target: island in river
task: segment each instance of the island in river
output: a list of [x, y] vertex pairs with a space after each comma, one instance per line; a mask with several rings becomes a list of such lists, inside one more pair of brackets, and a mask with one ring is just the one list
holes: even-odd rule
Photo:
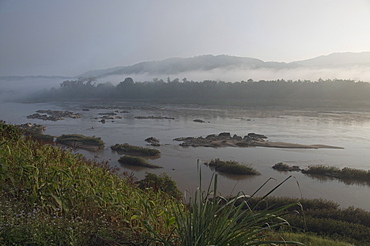
[[212, 134], [205, 137], [184, 137], [176, 138], [173, 140], [182, 142], [179, 146], [188, 147], [211, 147], [215, 148], [220, 147], [263, 147], [286, 148], [294, 148], [311, 149], [328, 148], [339, 149], [343, 149], [342, 147], [326, 145], [314, 144], [316, 145], [309, 145], [292, 143], [280, 142], [274, 142], [266, 141], [267, 137], [261, 134], [249, 133], [246, 136], [242, 137], [235, 134], [233, 136], [228, 132], [224, 132], [217, 135], [216, 134]]

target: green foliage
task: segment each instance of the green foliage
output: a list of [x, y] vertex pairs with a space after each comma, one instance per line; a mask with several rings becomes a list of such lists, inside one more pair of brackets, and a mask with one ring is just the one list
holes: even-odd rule
[[299, 245], [304, 245], [296, 242], [277, 240], [268, 240], [268, 236], [271, 230], [288, 226], [288, 222], [281, 217], [286, 209], [295, 204], [271, 210], [256, 211], [252, 208], [247, 209], [243, 209], [244, 204], [236, 205], [237, 197], [224, 204], [219, 203], [215, 194], [217, 194], [217, 173], [214, 177], [213, 191], [211, 191], [212, 182], [206, 191], [199, 187], [196, 191], [193, 197], [190, 198], [188, 210], [184, 210], [183, 207], [178, 206], [174, 208], [175, 217], [171, 222], [176, 226], [172, 237], [164, 237], [158, 234], [154, 231], [149, 223], [145, 224], [152, 233], [155, 240], [163, 245], [171, 246], [174, 245], [192, 246], [215, 245], [221, 246], [236, 245], [266, 245], [279, 244], [286, 245], [290, 244]]
[[311, 235], [307, 233], [303, 234], [304, 233], [289, 233], [285, 232], [285, 233], [280, 234], [278, 238], [283, 237], [285, 240], [296, 241], [300, 242], [307, 246], [353, 246], [355, 245], [349, 243], [337, 241], [338, 240], [331, 240], [333, 239], [319, 237], [315, 235]]
[[150, 163], [146, 160], [142, 158], [138, 157], [130, 156], [121, 156], [118, 161], [122, 164], [126, 165], [130, 165], [143, 167], [154, 168], [161, 168], [161, 167]]
[[165, 219], [161, 215], [164, 209], [168, 209], [173, 206], [174, 200], [158, 191], [138, 189], [128, 178], [118, 176], [107, 164], [87, 160], [81, 155], [75, 155], [70, 151], [33, 141], [16, 134], [16, 129], [12, 126], [6, 126], [0, 122], [0, 239], [7, 245], [109, 245], [139, 242], [143, 242], [148, 234], [142, 222], [148, 219], [160, 234], [168, 234], [172, 228], [165, 226]]
[[139, 181], [138, 183], [138, 187], [142, 189], [146, 189], [151, 188], [155, 190], [156, 191], [162, 191], [168, 194], [177, 199], [179, 199], [183, 196], [179, 190], [176, 185], [175, 181], [172, 180], [168, 175], [164, 173], [158, 176], [158, 175], [151, 173], [146, 173], [145, 177], [144, 179]]
[[46, 142], [53, 142], [54, 138], [54, 136], [46, 134], [34, 133], [32, 133], [28, 135], [32, 138], [32, 139]]
[[134, 82], [130, 77], [116, 86], [107, 86], [104, 84], [93, 85], [93, 79], [81, 79], [74, 81], [64, 81], [59, 89], [50, 91], [42, 95], [38, 94], [38, 98], [42, 97], [55, 99], [76, 98], [87, 98], [124, 99], [131, 99], [162, 102], [167, 103], [184, 103], [211, 104], [254, 106], [312, 106], [312, 107], [325, 105], [330, 106], [347, 106], [352, 107], [357, 106], [366, 106], [369, 104], [370, 92], [370, 83], [356, 82], [352, 80], [342, 80], [338, 79], [334, 80], [304, 81], [287, 81], [283, 80], [267, 81], [261, 80], [257, 82], [253, 81], [229, 82], [206, 80], [202, 82], [189, 81], [185, 80], [181, 82], [178, 79], [170, 80], [166, 82], [159, 80], [151, 82]]
[[[285, 228], [288, 220], [294, 228], [339, 240], [351, 242], [357, 245], [370, 245], [370, 212], [354, 208], [340, 209], [338, 204], [318, 199], [312, 200], [296, 200], [292, 198], [256, 197], [241, 203], [235, 198], [229, 199], [226, 204], [219, 203], [215, 196], [217, 192], [217, 174], [215, 177], [214, 186], [205, 191], [200, 187], [189, 201], [187, 205], [174, 199], [179, 193], [173, 181], [166, 175], [147, 174], [145, 181], [138, 182], [144, 189], [139, 189], [131, 177], [117, 175], [107, 164], [88, 160], [83, 157], [53, 146], [34, 141], [21, 135], [16, 127], [0, 122], [0, 245], [141, 245], [145, 242], [151, 244], [148, 238], [166, 245], [246, 245], [269, 244], [276, 239], [270, 236], [273, 231]], [[290, 240], [301, 240], [282, 235], [288, 245]], [[299, 213], [292, 213], [296, 209]]]
[[210, 161], [209, 166], [215, 168], [216, 171], [233, 174], [248, 175], [258, 175], [259, 173], [253, 168], [251, 166], [243, 165], [235, 161], [229, 160], [231, 161], [223, 161], [218, 158], [215, 159]]
[[157, 157], [160, 155], [160, 151], [155, 149], [141, 147], [139, 146], [130, 145], [126, 143], [124, 144], [116, 144], [112, 146], [111, 145], [111, 149], [116, 151], [119, 152], [132, 155], [149, 156]]
[[333, 202], [320, 199], [300, 199], [284, 197], [265, 197], [261, 203], [258, 198], [251, 199], [249, 203], [257, 210], [263, 210], [269, 208], [274, 208], [300, 202], [301, 206], [291, 207], [287, 210], [291, 212], [284, 217], [289, 221], [290, 225], [298, 231], [302, 230], [320, 235], [329, 237], [333, 239], [350, 242], [359, 245], [370, 245], [370, 212], [360, 209], [351, 207], [344, 209], [339, 208], [339, 205]]

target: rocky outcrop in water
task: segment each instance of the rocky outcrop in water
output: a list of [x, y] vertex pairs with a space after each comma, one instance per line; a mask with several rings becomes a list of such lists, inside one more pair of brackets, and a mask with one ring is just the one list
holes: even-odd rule
[[81, 118], [81, 116], [79, 113], [75, 113], [68, 111], [62, 111], [44, 110], [37, 110], [36, 113], [31, 115], [27, 116], [28, 119], [35, 119], [48, 120], [53, 121], [64, 120], [64, 118], [72, 118], [76, 119], [77, 118]]
[[149, 143], [153, 146], [160, 146], [160, 143], [158, 139], [153, 137], [150, 137], [144, 140]]
[[133, 118], [138, 119], [168, 119], [172, 120], [176, 119], [174, 117], [160, 116], [137, 116]]
[[266, 140], [267, 138], [265, 135], [253, 133], [249, 133], [243, 137], [239, 136], [235, 134], [233, 136], [228, 132], [223, 132], [217, 135], [213, 134], [209, 135], [205, 137], [184, 137], [176, 138], [173, 140], [182, 142], [179, 146], [188, 147], [244, 147], [263, 147], [286, 148], [293, 148], [310, 149], [327, 148], [338, 149], [342, 149], [342, 147], [333, 146], [325, 145], [308, 145], [291, 143], [281, 142], [271, 142]]
[[230, 132], [223, 132], [217, 135], [213, 134], [209, 135], [205, 137], [184, 137], [173, 139], [176, 141], [180, 141], [184, 142], [179, 145], [187, 148], [188, 146], [195, 147], [224, 147], [228, 146], [235, 147], [243, 147], [256, 146], [254, 142], [263, 142], [266, 137], [263, 135], [253, 133], [249, 133], [249, 134], [243, 137], [235, 135], [231, 136]]
[[42, 134], [44, 130], [45, 132], [46, 127], [43, 125], [28, 123], [24, 123], [26, 124], [21, 124], [16, 126], [21, 130], [25, 131], [26, 132], [32, 132]]

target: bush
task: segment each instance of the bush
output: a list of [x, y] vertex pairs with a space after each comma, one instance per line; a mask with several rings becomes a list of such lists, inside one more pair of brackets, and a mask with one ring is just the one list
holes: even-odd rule
[[176, 182], [171, 179], [168, 175], [164, 173], [158, 176], [158, 175], [151, 173], [146, 173], [145, 179], [138, 181], [138, 187], [142, 189], [146, 189], [151, 188], [155, 190], [156, 191], [162, 191], [168, 194], [177, 199], [179, 199], [183, 196], [179, 190], [176, 185]]

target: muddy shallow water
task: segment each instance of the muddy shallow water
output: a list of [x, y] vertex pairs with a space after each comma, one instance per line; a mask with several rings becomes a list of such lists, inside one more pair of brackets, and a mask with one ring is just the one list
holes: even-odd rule
[[[334, 179], [309, 176], [296, 172], [279, 172], [271, 168], [275, 163], [282, 162], [303, 168], [318, 164], [342, 167], [349, 167], [368, 170], [370, 166], [370, 114], [365, 112], [341, 111], [331, 111], [326, 109], [304, 110], [204, 107], [184, 105], [157, 105], [129, 103], [121, 103], [107, 104], [102, 102], [76, 103], [38, 103], [34, 104], [4, 103], [0, 104], [0, 119], [12, 124], [31, 123], [46, 125], [46, 134], [57, 135], [73, 133], [101, 137], [105, 143], [105, 148], [97, 152], [78, 151], [90, 158], [108, 161], [110, 165], [117, 167], [122, 171], [133, 172], [139, 179], [144, 177], [146, 172], [167, 173], [176, 181], [181, 190], [191, 193], [199, 186], [199, 171], [196, 163], [200, 163], [204, 187], [208, 183], [213, 171], [201, 164], [212, 159], [233, 160], [252, 165], [262, 175], [252, 176], [219, 175], [219, 192], [225, 195], [241, 191], [247, 194], [254, 193], [269, 177], [273, 178], [258, 194], [263, 195], [274, 186], [292, 174], [292, 177], [271, 195], [310, 198], [321, 198], [335, 201], [344, 207], [353, 206], [370, 210], [370, 188], [367, 184], [352, 182], [344, 182]], [[252, 132], [267, 136], [269, 141], [305, 144], [323, 144], [343, 147], [345, 149], [286, 149], [257, 147], [243, 148], [227, 147], [223, 148], [191, 147], [182, 148], [174, 138], [183, 137], [197, 137], [228, 132], [242, 136]], [[161, 151], [161, 157], [149, 162], [164, 167], [160, 169], [149, 169], [136, 167], [122, 166], [118, 163], [119, 155], [108, 147], [117, 143], [126, 143], [145, 147], [148, 143], [143, 140], [149, 137], [154, 137], [160, 140], [161, 146], [155, 148]], [[80, 119], [66, 119], [56, 122], [25, 118], [40, 109], [67, 110], [82, 114]], [[116, 112], [123, 119], [106, 120], [105, 124], [101, 123], [99, 113]], [[193, 119], [204, 119], [205, 123], [194, 122]], [[138, 120], [137, 116], [155, 116]]]

